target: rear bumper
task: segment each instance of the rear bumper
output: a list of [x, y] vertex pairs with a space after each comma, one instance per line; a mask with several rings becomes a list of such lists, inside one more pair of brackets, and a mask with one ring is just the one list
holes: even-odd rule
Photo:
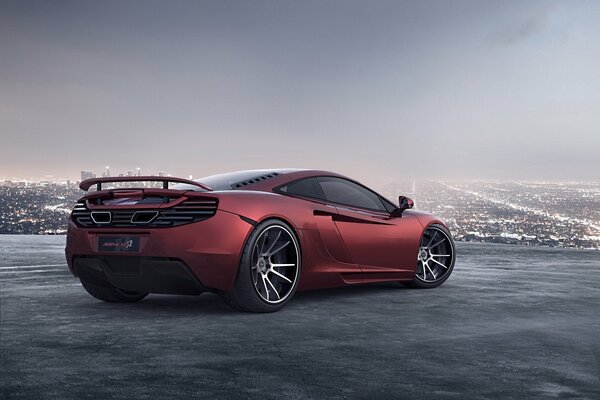
[[125, 290], [146, 293], [179, 294], [197, 295], [207, 290], [183, 262], [174, 258], [144, 257], [102, 256], [75, 256], [74, 261], [74, 268], [78, 276], [85, 281], [100, 286], [116, 287]]
[[[69, 268], [74, 276], [101, 271], [104, 275], [104, 279], [119, 288], [133, 290], [146, 288], [151, 293], [183, 293], [194, 294], [194, 290], [216, 290], [229, 291], [233, 286], [236, 277], [242, 249], [253, 227], [235, 214], [220, 210], [214, 216], [206, 220], [176, 227], [147, 229], [131, 228], [80, 228], [70, 220], [67, 235], [67, 242], [65, 252]], [[98, 238], [103, 235], [118, 236], [136, 236], [140, 238], [139, 253], [116, 253], [98, 251]], [[180, 282], [181, 290], [177, 290], [177, 282]], [[93, 279], [91, 275], [86, 275], [86, 279]], [[128, 271], [126, 264], [131, 266]], [[103, 276], [96, 276], [99, 280]]]

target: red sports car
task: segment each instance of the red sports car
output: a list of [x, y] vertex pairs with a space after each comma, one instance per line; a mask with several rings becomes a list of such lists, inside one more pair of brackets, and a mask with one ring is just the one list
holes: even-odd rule
[[97, 178], [81, 181], [80, 188], [88, 192], [77, 203], [70, 218], [67, 238], [66, 255], [69, 268], [92, 296], [107, 302], [137, 302], [150, 293], [197, 295], [206, 291], [220, 293], [228, 305], [239, 310], [258, 312], [273, 312], [283, 307], [297, 291], [395, 280], [421, 289], [440, 286], [450, 275], [454, 267], [455, 249], [452, 237], [445, 224], [436, 216], [411, 210], [413, 201], [401, 195], [397, 205], [358, 182], [335, 173], [312, 170], [284, 169], [242, 171], [211, 176], [195, 181], [169, 177], [129, 177]]

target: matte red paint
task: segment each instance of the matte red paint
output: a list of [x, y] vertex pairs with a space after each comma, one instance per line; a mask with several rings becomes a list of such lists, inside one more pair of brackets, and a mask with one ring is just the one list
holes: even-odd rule
[[[147, 189], [147, 193], [161, 196], [170, 194], [177, 199], [165, 204], [120, 206], [108, 205], [94, 205], [94, 199], [110, 196], [110, 189], [84, 195], [90, 209], [143, 208], [167, 208], [197, 196], [218, 198], [218, 210], [214, 216], [206, 220], [175, 227], [163, 228], [83, 228], [70, 221], [67, 234], [66, 257], [70, 269], [74, 276], [73, 257], [84, 255], [103, 255], [97, 249], [98, 235], [129, 236], [140, 236], [140, 253], [121, 255], [129, 257], [151, 256], [160, 257], [173, 257], [181, 259], [207, 288], [223, 291], [231, 290], [235, 280], [243, 247], [254, 226], [240, 217], [259, 222], [272, 218], [282, 219], [292, 226], [300, 241], [302, 261], [301, 277], [298, 286], [299, 291], [373, 282], [394, 281], [411, 281], [415, 275], [417, 255], [421, 237], [426, 227], [434, 223], [445, 225], [438, 217], [406, 209], [401, 218], [391, 218], [385, 213], [362, 210], [274, 193], [274, 188], [300, 178], [314, 176], [335, 176], [345, 178], [341, 175], [325, 171], [306, 170], [291, 172], [236, 190], [199, 192], [156, 189]], [[131, 189], [130, 196], [140, 195], [139, 189]]]

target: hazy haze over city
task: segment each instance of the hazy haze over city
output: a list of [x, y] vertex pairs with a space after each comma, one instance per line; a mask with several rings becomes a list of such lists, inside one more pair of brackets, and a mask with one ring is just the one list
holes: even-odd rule
[[562, 180], [597, 181], [600, 168], [600, 3], [595, 1], [469, 1], [439, 2], [359, 1], [245, 1], [183, 2], [2, 1], [0, 9], [0, 179], [25, 178], [77, 178], [83, 168], [101, 173], [105, 164], [118, 173], [140, 166], [145, 171], [200, 176], [227, 170], [286, 166], [331, 169], [368, 181], [375, 173], [385, 178], [445, 179]]

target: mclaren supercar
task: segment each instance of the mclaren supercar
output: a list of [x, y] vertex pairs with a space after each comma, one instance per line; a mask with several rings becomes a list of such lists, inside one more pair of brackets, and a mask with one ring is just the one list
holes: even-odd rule
[[256, 312], [270, 312], [278, 310], [288, 303], [296, 291], [389, 281], [399, 282], [417, 288], [435, 288], [449, 278], [454, 266], [455, 249], [452, 237], [445, 223], [435, 216], [412, 210], [413, 200], [400, 196], [397, 205], [357, 181], [335, 173], [316, 170], [274, 169], [241, 171], [210, 176], [197, 180], [150, 176], [93, 178], [81, 182], [80, 188], [86, 192], [75, 206], [70, 218], [67, 237], [66, 256], [69, 268], [90, 295], [107, 302], [138, 302], [150, 293], [198, 295], [206, 291], [217, 292], [233, 309]]

